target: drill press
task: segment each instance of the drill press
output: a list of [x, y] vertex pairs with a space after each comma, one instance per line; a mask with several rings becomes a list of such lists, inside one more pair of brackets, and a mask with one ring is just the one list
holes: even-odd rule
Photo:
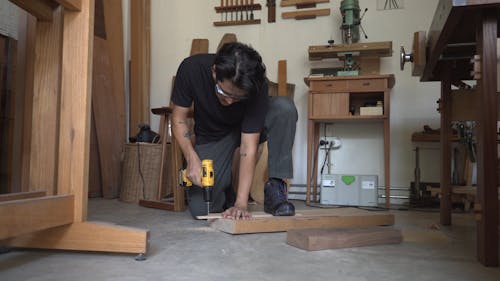
[[[364, 12], [360, 17], [360, 9], [358, 0], [342, 0], [340, 6], [340, 10], [342, 17], [342, 24], [340, 28], [342, 32], [342, 38], [343, 44], [351, 44], [359, 42], [360, 36], [360, 27], [366, 39], [367, 37], [361, 24], [362, 19], [367, 10], [366, 8]], [[337, 76], [348, 76], [359, 75], [359, 66], [356, 64], [355, 57], [361, 54], [358, 52], [338, 52], [339, 57], [343, 57], [344, 65], [344, 69], [337, 72]]]

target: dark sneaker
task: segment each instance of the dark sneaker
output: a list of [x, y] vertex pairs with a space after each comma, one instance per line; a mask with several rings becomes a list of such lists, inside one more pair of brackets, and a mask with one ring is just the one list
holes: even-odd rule
[[273, 215], [274, 216], [295, 216], [295, 208], [293, 204], [287, 201], [286, 188], [286, 183], [279, 179], [269, 179], [266, 183], [264, 189], [264, 196], [265, 194], [264, 203], [264, 211]]

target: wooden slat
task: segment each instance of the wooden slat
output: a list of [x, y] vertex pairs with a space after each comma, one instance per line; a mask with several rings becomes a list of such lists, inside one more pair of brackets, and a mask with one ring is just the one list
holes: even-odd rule
[[137, 134], [137, 126], [142, 123], [150, 123], [150, 116], [149, 111], [150, 103], [149, 82], [150, 78], [149, 74], [150, 58], [150, 38], [149, 34], [150, 26], [150, 0], [138, 0], [130, 2], [130, 9], [131, 13], [130, 17], [131, 25], [131, 51], [130, 74], [130, 109], [129, 107], [130, 117], [129, 121], [130, 135], [132, 136]]
[[82, 8], [80, 12], [64, 11], [64, 23], [62, 57], [61, 94], [61, 104], [58, 173], [58, 194], [71, 194], [75, 195], [74, 214], [74, 222], [81, 222], [86, 220], [87, 212], [89, 156], [90, 136], [91, 82], [92, 51], [93, 41], [93, 29], [94, 1], [82, 1]]
[[10, 201], [15, 200], [27, 199], [32, 198], [36, 198], [46, 196], [46, 192], [42, 191], [35, 191], [33, 192], [22, 192], [16, 193], [0, 194], [0, 202]]
[[102, 181], [102, 192], [104, 197], [110, 199], [118, 197], [121, 178], [121, 163], [122, 147], [126, 140], [126, 128], [124, 82], [122, 6], [122, 1], [116, 0], [110, 1], [103, 1], [103, 10], [106, 34], [106, 40], [95, 36], [94, 41], [92, 88], [92, 111], [94, 115], [97, 135]]
[[61, 195], [59, 196], [48, 196], [46, 197], [0, 202], [0, 231], [0, 240], [21, 235], [40, 230], [72, 223], [73, 221], [74, 195]]
[[345, 248], [368, 246], [388, 244], [398, 244], [402, 242], [402, 237], [401, 230], [388, 227], [356, 227], [354, 228], [348, 228], [304, 229], [292, 229], [287, 231], [287, 244], [294, 246], [298, 248], [310, 251]]
[[330, 10], [329, 8], [327, 9], [321, 9], [309, 10], [301, 11], [283, 12], [282, 14], [282, 18], [285, 19], [295, 18], [296, 19], [312, 19], [317, 17], [318, 16], [329, 16], [330, 14]]
[[278, 96], [287, 96], [287, 61], [285, 60], [279, 60], [278, 63]]
[[146, 253], [148, 248], [148, 243], [149, 231], [135, 228], [127, 227], [95, 222], [85, 222], [83, 223], [74, 223], [70, 225], [53, 228], [14, 238], [5, 241], [5, 246], [27, 248], [57, 249], [64, 250], [97, 251], [131, 253]]
[[61, 52], [62, 45], [61, 41], [63, 26], [63, 8], [58, 8], [54, 13], [53, 21], [49, 22], [37, 22], [36, 31], [34, 74], [34, 81], [33, 88], [27, 93], [33, 95], [32, 126], [30, 156], [30, 172], [29, 191], [46, 191], [48, 195], [56, 194], [58, 159], [58, 138], [60, 103]]
[[22, 140], [22, 160], [21, 183], [21, 191], [29, 191], [31, 145], [32, 121], [33, 94], [30, 89], [33, 89], [34, 81], [34, 71], [36, 27], [36, 18], [28, 14], [27, 16], [26, 39], [26, 55], [25, 78], [25, 82], [24, 104], [24, 108]]
[[303, 5], [315, 4], [322, 3], [328, 3], [331, 1], [327, 0], [281, 0], [280, 5], [282, 7], [292, 6]]
[[56, 4], [50, 0], [39, 0], [35, 1], [31, 0], [8, 0], [34, 16], [40, 21], [52, 21], [54, 9], [58, 6]]
[[61, 5], [66, 9], [73, 11], [80, 11], [82, 6], [82, 0], [54, 0], [57, 2]]
[[351, 208], [341, 208], [343, 209], [329, 210], [326, 212], [320, 209], [320, 213], [310, 212], [305, 212], [302, 216], [259, 218], [248, 220], [242, 220], [220, 219], [215, 220], [211, 223], [211, 227], [230, 234], [242, 234], [268, 232], [280, 232], [298, 228], [317, 228], [340, 227], [356, 227], [365, 226], [390, 225], [394, 225], [394, 217], [392, 214], [377, 212], [378, 213]]

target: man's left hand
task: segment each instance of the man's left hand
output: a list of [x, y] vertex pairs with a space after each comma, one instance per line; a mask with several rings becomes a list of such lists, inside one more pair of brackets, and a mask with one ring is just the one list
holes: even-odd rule
[[250, 219], [251, 217], [251, 213], [246, 210], [248, 209], [235, 206], [232, 207], [226, 210], [222, 213], [223, 218], [228, 218], [236, 220], [243, 219]]

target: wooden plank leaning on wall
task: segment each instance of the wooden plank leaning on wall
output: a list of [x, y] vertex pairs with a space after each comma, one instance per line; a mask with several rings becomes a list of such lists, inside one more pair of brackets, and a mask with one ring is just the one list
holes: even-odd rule
[[131, 51], [130, 74], [130, 104], [129, 109], [130, 113], [129, 126], [130, 137], [136, 134], [140, 123], [150, 123], [150, 89], [149, 85], [150, 79], [150, 6], [151, 8], [150, 0], [136, 0], [130, 1], [131, 21]]

